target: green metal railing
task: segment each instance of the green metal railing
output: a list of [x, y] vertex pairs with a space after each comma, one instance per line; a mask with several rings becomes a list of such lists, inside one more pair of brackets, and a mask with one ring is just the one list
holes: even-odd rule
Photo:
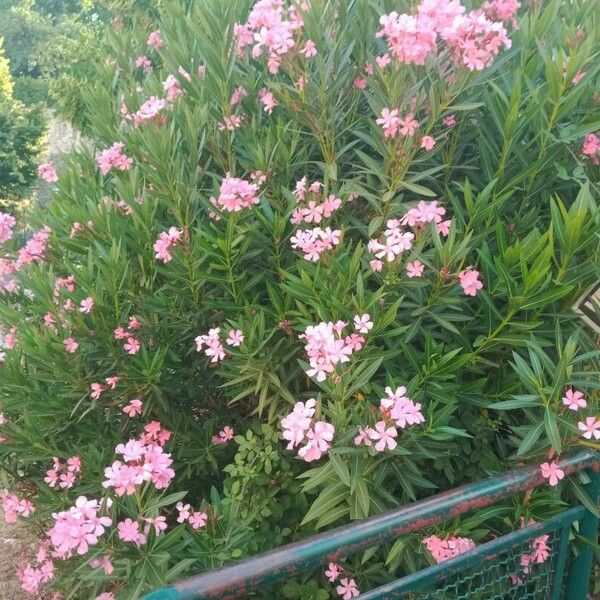
[[[598, 518], [584, 506], [576, 506], [543, 523], [530, 525], [481, 545], [472, 551], [444, 562], [419, 571], [360, 595], [361, 600], [403, 599], [410, 600], [503, 600], [513, 599], [536, 600], [586, 600], [593, 558], [593, 544], [597, 542]], [[145, 596], [143, 600], [208, 600], [240, 598], [305, 571], [434, 524], [495, 503], [516, 493], [547, 485], [537, 465], [518, 469], [433, 496], [423, 501], [322, 533], [266, 553], [184, 580], [169, 587], [156, 590]], [[600, 454], [590, 451], [576, 454], [559, 462], [566, 475], [585, 470], [589, 473], [589, 482], [586, 486], [590, 499], [597, 505], [600, 497]], [[533, 564], [525, 570], [520, 560], [523, 554], [530, 553], [533, 540], [542, 535], [548, 535], [549, 556], [544, 562]], [[569, 562], [569, 546], [574, 526], [579, 530], [576, 539], [592, 544], [578, 543], [578, 554]]]

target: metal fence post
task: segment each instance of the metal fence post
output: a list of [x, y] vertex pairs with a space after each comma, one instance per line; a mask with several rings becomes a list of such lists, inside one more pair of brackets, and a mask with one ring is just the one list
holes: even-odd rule
[[[586, 600], [588, 596], [590, 578], [593, 561], [594, 548], [584, 542], [580, 546], [578, 555], [571, 564], [567, 585], [567, 590], [565, 598], [569, 600]], [[579, 526], [579, 536], [593, 544], [597, 544], [597, 540], [599, 521], [598, 517], [589, 511], [586, 511], [585, 517], [581, 519]], [[590, 482], [586, 487], [589, 497], [597, 507], [600, 497], [600, 473], [589, 470], [587, 472], [590, 478]]]

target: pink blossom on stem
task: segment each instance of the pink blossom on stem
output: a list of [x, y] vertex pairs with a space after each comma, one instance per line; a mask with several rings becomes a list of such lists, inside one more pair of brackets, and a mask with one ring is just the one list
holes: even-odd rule
[[359, 591], [357, 587], [354, 579], [344, 578], [340, 582], [340, 584], [336, 588], [338, 595], [342, 597], [343, 600], [350, 600], [355, 597], [359, 596]]
[[63, 342], [65, 349], [68, 353], [74, 353], [78, 349], [79, 345], [74, 338], [70, 337], [66, 338]]
[[583, 421], [578, 422], [578, 427], [581, 432], [583, 437], [587, 439], [592, 439], [592, 437], [597, 440], [600, 440], [600, 419], [592, 416], [587, 416], [584, 423]]
[[132, 336], [128, 337], [126, 342], [123, 346], [124, 349], [128, 354], [133, 355], [137, 354], [139, 351], [141, 346], [139, 340]]
[[571, 410], [576, 411], [580, 408], [587, 408], [587, 403], [582, 392], [569, 388], [565, 393], [562, 399], [563, 405], [568, 407]]
[[123, 521], [118, 523], [117, 527], [119, 540], [120, 539], [125, 542], [132, 542], [138, 547], [146, 543], [146, 537], [139, 529], [139, 523], [128, 518]]
[[0, 212], [0, 244], [1, 244], [9, 240], [13, 237], [13, 229], [16, 223], [16, 219], [11, 215], [4, 213]]
[[131, 418], [141, 415], [143, 406], [143, 402], [138, 398], [132, 400], [124, 407], [123, 407], [122, 411]]
[[38, 170], [38, 176], [48, 183], [53, 183], [58, 181], [58, 177], [54, 167], [51, 163], [45, 163], [39, 165]]
[[206, 526], [208, 515], [204, 512], [194, 512], [189, 516], [188, 521], [191, 526], [193, 530], [197, 530]]
[[559, 481], [564, 478], [565, 474], [563, 470], [559, 468], [559, 466], [556, 462], [548, 463], [547, 462], [540, 465], [541, 472], [543, 477], [549, 480], [549, 485], [554, 487], [558, 485]]
[[240, 346], [244, 340], [244, 335], [242, 330], [230, 330], [227, 337], [226, 342], [229, 345], [236, 347]]
[[340, 576], [343, 571], [343, 568], [339, 564], [334, 562], [330, 562], [327, 569], [325, 571], [325, 576], [327, 577], [328, 581], [332, 583], [336, 581], [336, 579]]
[[125, 145], [121, 142], [115, 142], [111, 147], [103, 150], [97, 158], [97, 165], [102, 175], [107, 175], [113, 168], [121, 171], [126, 171], [130, 169], [133, 164], [133, 159], [124, 154], [123, 149]]
[[216, 445], [220, 445], [225, 444], [233, 439], [234, 435], [234, 430], [231, 426], [226, 426], [214, 436], [212, 438], [212, 442]]
[[147, 43], [157, 49], [162, 47], [164, 42], [163, 41], [160, 30], [155, 30], [149, 34], [148, 38]]
[[228, 172], [221, 183], [219, 196], [210, 198], [211, 203], [220, 210], [231, 212], [237, 212], [250, 207], [259, 203], [258, 190], [257, 185], [236, 177], [232, 177]]
[[464, 291], [465, 295], [475, 297], [479, 290], [483, 288], [483, 283], [479, 279], [479, 271], [469, 268], [462, 271], [458, 274], [460, 284]]
[[425, 265], [418, 260], [407, 263], [406, 270], [407, 275], [409, 278], [422, 277]]
[[385, 421], [380, 421], [375, 424], [375, 429], [370, 429], [370, 439], [376, 442], [374, 446], [377, 452], [382, 452], [386, 449], [393, 450], [398, 445], [395, 439], [397, 436], [397, 431], [395, 427], [387, 427]]
[[427, 151], [431, 150], [436, 144], [437, 143], [435, 139], [432, 136], [426, 135], [421, 138], [421, 148], [425, 149]]
[[423, 539], [423, 543], [434, 559], [438, 564], [459, 555], [463, 554], [472, 550], [476, 547], [475, 543], [469, 538], [450, 536], [446, 539], [442, 539], [437, 536], [433, 535]]

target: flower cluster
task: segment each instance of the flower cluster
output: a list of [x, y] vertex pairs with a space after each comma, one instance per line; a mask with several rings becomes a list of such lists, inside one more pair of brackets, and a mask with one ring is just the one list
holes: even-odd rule
[[483, 288], [483, 283], [479, 279], [479, 271], [469, 268], [460, 272], [458, 275], [460, 285], [467, 296], [476, 296], [479, 290]]
[[58, 176], [53, 165], [50, 163], [43, 163], [38, 166], [37, 172], [39, 177], [45, 181], [49, 183], [54, 183], [58, 181]]
[[[309, 377], [316, 377], [317, 381], [324, 381], [328, 375], [333, 375], [338, 364], [348, 362], [350, 356], [353, 352], [361, 349], [364, 344], [364, 338], [357, 334], [351, 334], [343, 337], [343, 331], [348, 324], [342, 320], [337, 322], [322, 322], [314, 326], [308, 326], [303, 334], [299, 334], [299, 338], [305, 341], [305, 350], [311, 367], [306, 372]], [[374, 325], [369, 320], [369, 314], [361, 317], [357, 315], [360, 323], [356, 328], [368, 331]]]
[[212, 437], [212, 443], [216, 445], [221, 445], [225, 444], [233, 439], [234, 435], [234, 429], [229, 426], [225, 426], [222, 430]]
[[13, 234], [13, 229], [16, 223], [16, 219], [11, 215], [4, 213], [0, 212], [0, 244], [4, 243], [12, 238]]
[[167, 232], [161, 232], [153, 247], [156, 259], [161, 260], [165, 263], [169, 262], [173, 259], [172, 252], [172, 247], [180, 241], [182, 236], [183, 232], [175, 227], [171, 227]]
[[332, 230], [329, 226], [324, 229], [317, 227], [316, 228], [304, 230], [297, 230], [294, 236], [290, 238], [292, 248], [301, 250], [304, 254], [304, 259], [313, 262], [317, 262], [323, 253], [331, 250], [340, 243], [341, 230]]
[[259, 203], [258, 190], [258, 185], [237, 177], [233, 177], [228, 172], [221, 183], [218, 197], [211, 197], [210, 201], [219, 211], [234, 212], [238, 212], [243, 209], [248, 208]]
[[[247, 46], [252, 45], [252, 57], [257, 58], [266, 52], [268, 56], [268, 68], [270, 73], [274, 74], [278, 72], [284, 55], [288, 53], [295, 44], [294, 33], [302, 28], [303, 22], [294, 4], [286, 9], [282, 0], [258, 0], [254, 5], [245, 24], [235, 24], [234, 33], [238, 54], [242, 55], [244, 50]], [[308, 51], [312, 54], [312, 49]]]
[[412, 137], [419, 126], [419, 123], [411, 112], [404, 117], [400, 116], [398, 109], [390, 109], [386, 107], [382, 109], [380, 117], [376, 119], [376, 123], [381, 126], [385, 138], [394, 138], [398, 135]]
[[98, 168], [102, 175], [107, 175], [113, 168], [121, 171], [126, 171], [130, 169], [133, 164], [133, 159], [127, 156], [123, 151], [124, 143], [120, 142], [115, 142], [112, 146], [102, 151], [96, 160]]
[[133, 119], [135, 124], [139, 124], [145, 121], [153, 119], [158, 116], [160, 112], [166, 107], [166, 102], [164, 99], [152, 96], [143, 103], [137, 112], [133, 114]]
[[106, 528], [112, 524], [112, 520], [106, 516], [99, 516], [102, 506], [98, 500], [89, 500], [84, 496], [79, 496], [74, 506], [65, 511], [52, 514], [54, 525], [47, 533], [54, 549], [56, 556], [62, 559], [67, 559], [75, 552], [80, 555], [87, 553], [89, 547], [97, 544], [98, 540], [104, 533]]
[[53, 468], [47, 471], [44, 480], [51, 488], [57, 487], [64, 489], [68, 489], [72, 488], [76, 481], [77, 477], [81, 470], [81, 459], [77, 456], [72, 456], [63, 464], [57, 457], [53, 457]]
[[442, 539], [435, 535], [424, 538], [422, 542], [438, 564], [449, 559], [473, 550], [476, 546], [475, 542], [468, 538], [452, 536]]
[[164, 452], [160, 444], [143, 439], [139, 440], [130, 440], [126, 443], [117, 445], [115, 452], [123, 456], [123, 461], [115, 460], [111, 466], [106, 468], [104, 473], [106, 478], [102, 485], [106, 488], [114, 488], [117, 496], [129, 495], [133, 494], [145, 483], [150, 482], [158, 490], [167, 488], [175, 474], [171, 466], [173, 462], [171, 455]]
[[414, 238], [414, 234], [410, 232], [405, 232], [400, 228], [401, 222], [396, 219], [389, 219], [386, 224], [387, 229], [384, 232], [382, 241], [376, 238], [370, 239], [367, 246], [369, 251], [378, 259], [384, 259], [388, 262], [391, 262], [406, 251], [411, 249]]
[[41, 587], [46, 583], [53, 579], [54, 575], [54, 565], [48, 554], [47, 543], [43, 543], [37, 553], [35, 559], [35, 567], [30, 563], [22, 564], [17, 571], [17, 576], [21, 584], [22, 589], [30, 594], [35, 595], [39, 592]]
[[127, 330], [124, 327], [120, 326], [114, 330], [113, 335], [116, 340], [125, 340], [123, 347], [126, 352], [131, 355], [134, 355], [138, 353], [141, 347], [139, 339], [135, 336], [134, 332], [140, 329], [141, 325], [136, 316], [132, 315], [129, 319]]
[[20, 499], [17, 495], [9, 493], [8, 490], [3, 490], [0, 497], [4, 514], [4, 518], [7, 523], [15, 523], [18, 516], [25, 517], [29, 517], [35, 510], [33, 503], [27, 499]]
[[[214, 328], [209, 330], [208, 334], [200, 335], [195, 338], [196, 348], [197, 353], [204, 350], [206, 356], [211, 358], [211, 362], [215, 363], [225, 358], [225, 351], [221, 339], [221, 328]], [[243, 331], [239, 330], [230, 330], [225, 341], [229, 346], [238, 347], [244, 342], [244, 336]]]
[[323, 218], [330, 218], [341, 206], [342, 200], [333, 194], [328, 195], [322, 202], [319, 202], [319, 193], [322, 188], [322, 183], [317, 181], [307, 186], [307, 178], [303, 177], [296, 185], [294, 195], [298, 203], [305, 202], [306, 205], [295, 209], [290, 220], [292, 224], [298, 224], [303, 222], [310, 223], [320, 223]]
[[284, 417], [281, 421], [281, 426], [283, 430], [283, 438], [288, 441], [287, 449], [292, 449], [301, 444], [306, 444], [298, 450], [298, 455], [308, 463], [319, 459], [330, 449], [335, 431], [334, 426], [324, 421], [312, 421], [316, 411], [316, 400], [312, 398], [304, 402], [297, 402], [294, 406], [293, 411]]
[[27, 242], [24, 247], [19, 250], [16, 262], [16, 268], [18, 269], [25, 265], [35, 262], [42, 262], [45, 258], [49, 247], [48, 242], [51, 232], [50, 227], [44, 226], [41, 230], [37, 231]]
[[585, 138], [581, 150], [582, 154], [590, 158], [593, 164], [598, 165], [600, 164], [600, 137], [593, 133], [589, 133]]
[[385, 388], [386, 396], [380, 400], [380, 405], [379, 409], [383, 419], [375, 424], [374, 429], [369, 426], [359, 427], [358, 433], [354, 440], [355, 445], [374, 446], [375, 451], [382, 452], [387, 449], [392, 450], [397, 446], [396, 438], [398, 433], [396, 428], [404, 429], [409, 426], [423, 423], [425, 419], [421, 411], [421, 404], [415, 402], [406, 395], [407, 391], [403, 385], [394, 390], [389, 386]]
[[175, 507], [178, 511], [177, 523], [181, 523], [188, 522], [191, 526], [193, 530], [197, 530], [206, 526], [208, 518], [207, 513], [193, 510], [190, 504], [183, 504], [182, 502], [178, 502]]
[[[389, 53], [398, 61], [405, 64], [424, 65], [427, 58], [436, 55], [438, 43], [440, 39], [445, 43], [456, 64], [463, 66], [470, 70], [480, 70], [491, 65], [502, 46], [510, 49], [511, 43], [503, 23], [489, 20], [484, 12], [480, 10], [465, 14], [465, 9], [458, 0], [423, 0], [418, 7], [417, 15], [400, 14], [393, 12], [380, 18], [382, 29], [377, 32], [377, 36], [386, 38]], [[490, 16], [500, 13], [504, 16], [508, 12], [504, 7], [493, 3], [487, 9]]]

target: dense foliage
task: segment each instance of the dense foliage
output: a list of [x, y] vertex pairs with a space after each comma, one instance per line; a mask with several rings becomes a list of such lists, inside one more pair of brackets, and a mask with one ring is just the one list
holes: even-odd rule
[[[23, 562], [20, 576], [28, 592], [47, 584], [69, 598], [133, 599], [145, 590], [353, 519], [359, 519], [523, 462], [537, 462], [550, 484], [545, 488], [380, 548], [262, 595], [304, 598], [350, 597], [383, 581], [557, 512], [571, 496], [587, 501], [578, 477], [563, 477], [554, 460], [579, 444], [599, 448], [598, 359], [595, 340], [570, 307], [599, 276], [600, 16], [596, 2], [532, 2], [514, 15], [519, 3], [503, 0], [462, 6], [457, 0], [424, 0], [417, 7], [405, 2], [336, 0], [180, 3], [174, 0], [152, 18], [116, 21], [89, 84], [82, 90], [89, 133], [97, 147], [72, 153], [57, 178], [50, 164], [39, 170], [55, 191], [50, 206], [33, 214], [27, 242], [11, 240], [15, 223], [0, 215], [3, 351], [0, 369], [0, 461], [12, 484], [2, 495], [5, 519], [26, 518], [43, 530], [40, 553]], [[542, 562], [548, 556], [541, 539], [525, 562]]]
[[14, 84], [9, 68], [9, 63], [4, 54], [2, 42], [0, 38], [0, 206], [5, 210], [14, 210], [15, 202], [27, 195], [30, 186], [36, 178], [37, 160], [40, 149], [40, 145], [45, 128], [45, 123], [40, 107], [26, 107], [13, 97]]

